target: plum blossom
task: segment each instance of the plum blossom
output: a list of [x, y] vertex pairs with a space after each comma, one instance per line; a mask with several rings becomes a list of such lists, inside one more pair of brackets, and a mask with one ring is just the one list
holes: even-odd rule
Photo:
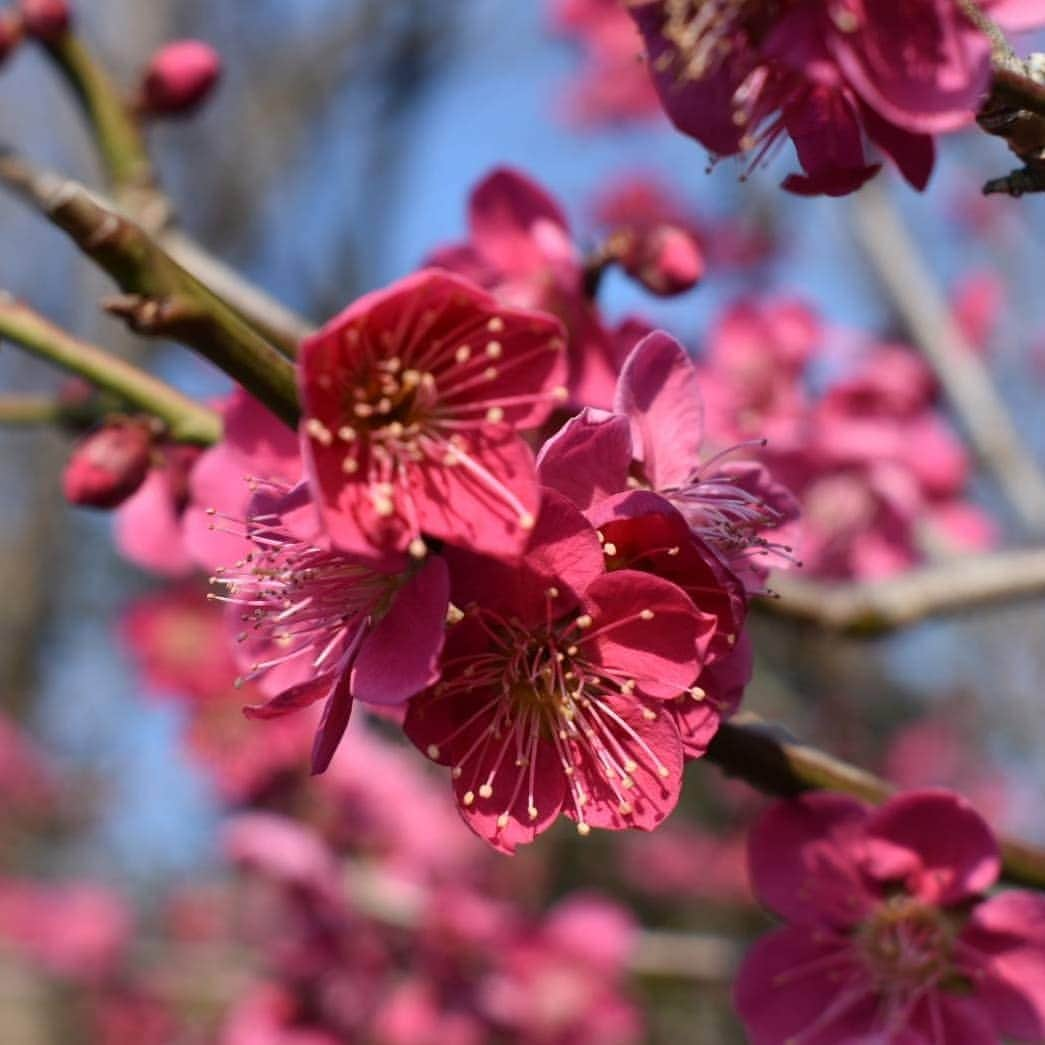
[[[795, 193], [840, 195], [856, 190], [881, 166], [867, 159], [864, 142], [868, 139], [894, 161], [905, 178], [918, 189], [925, 188], [934, 163], [933, 135], [954, 130], [970, 122], [987, 90], [991, 71], [989, 41], [956, 4], [947, 0], [889, 0], [872, 4], [854, 0], [833, 4], [755, 0], [629, 0], [629, 7], [645, 39], [650, 66], [662, 103], [676, 126], [719, 156], [748, 153], [753, 167], [786, 138], [792, 139], [802, 170], [785, 178], [784, 187]], [[1026, 5], [1012, 5], [1020, 28], [1027, 25]], [[997, 4], [991, 12], [1006, 25], [1010, 5]]]
[[707, 458], [701, 453], [704, 436], [703, 409], [696, 370], [679, 343], [659, 330], [642, 339], [625, 362], [617, 388], [614, 414], [585, 411], [567, 423], [544, 447], [538, 461], [542, 481], [569, 497], [581, 510], [588, 510], [608, 496], [630, 489], [647, 488], [657, 492], [678, 510], [695, 535], [735, 568], [748, 568], [752, 553], [787, 549], [762, 535], [792, 520], [797, 509], [789, 493], [771, 479], [765, 469], [754, 461], [730, 462], [724, 452]]
[[247, 558], [218, 572], [213, 580], [225, 593], [211, 596], [236, 608], [233, 624], [238, 634], [245, 681], [256, 681], [273, 699], [246, 709], [249, 716], [261, 719], [277, 718], [321, 701], [325, 706], [313, 749], [313, 772], [325, 770], [347, 726], [354, 698], [384, 706], [401, 704], [436, 679], [448, 599], [448, 577], [444, 560], [434, 556], [419, 564], [395, 553], [382, 561], [351, 555], [326, 546], [314, 525], [310, 540], [292, 535], [289, 520], [313, 516], [315, 507], [304, 483], [289, 494], [258, 492], [245, 531], [254, 551]]
[[305, 418], [301, 428], [303, 453], [327, 534], [341, 551], [364, 555], [408, 551], [417, 558], [425, 555], [425, 535], [509, 558], [520, 553], [537, 511], [538, 494], [532, 454], [518, 432], [539, 425], [564, 394], [564, 340], [559, 322], [549, 315], [505, 307], [467, 280], [443, 271], [426, 270], [361, 298], [303, 343], [298, 364]]
[[681, 782], [683, 748], [676, 724], [663, 705], [683, 694], [695, 683], [716, 619], [698, 610], [682, 590], [662, 578], [631, 570], [605, 571], [603, 551], [593, 529], [566, 500], [548, 491], [524, 564], [516, 569], [492, 563], [482, 565], [466, 553], [451, 557], [455, 604], [462, 607], [461, 619], [449, 629], [440, 682], [411, 701], [404, 727], [410, 739], [433, 760], [450, 767], [459, 808], [469, 826], [496, 848], [510, 852], [545, 829], [563, 812], [585, 836], [592, 827], [650, 829], [666, 817], [676, 803]]
[[600, 407], [609, 406], [622, 356], [619, 344], [586, 293], [584, 262], [562, 209], [546, 190], [517, 170], [499, 167], [482, 180], [471, 192], [468, 215], [469, 235], [467, 242], [446, 246], [429, 256], [428, 263], [465, 275], [487, 288], [508, 305], [541, 310], [557, 315], [565, 326], [568, 338], [568, 389], [574, 403]]
[[734, 1000], [754, 1045], [866, 1041], [991, 1042], [1006, 1038], [1039, 1042], [1045, 1034], [1045, 983], [1040, 975], [1045, 954], [1045, 897], [1016, 889], [984, 898], [1001, 871], [997, 844], [987, 825], [964, 800], [949, 791], [929, 790], [901, 794], [874, 811], [853, 798], [821, 793], [771, 807], [753, 830], [749, 850], [754, 889], [763, 903], [790, 923], [758, 941], [746, 955], [735, 985]]

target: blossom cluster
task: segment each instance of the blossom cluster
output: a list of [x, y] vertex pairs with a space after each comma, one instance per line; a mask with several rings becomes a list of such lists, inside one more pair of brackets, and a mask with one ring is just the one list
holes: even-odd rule
[[[856, 190], [881, 167], [867, 156], [867, 140], [892, 161], [911, 185], [924, 189], [934, 165], [934, 136], [968, 125], [986, 97], [991, 75], [991, 42], [954, 0], [824, 3], [807, 0], [628, 0], [628, 7], [644, 38], [648, 62], [664, 107], [678, 129], [701, 142], [715, 156], [747, 155], [755, 167], [787, 138], [793, 143], [802, 171], [788, 175], [782, 185], [793, 193], [842, 195]], [[1042, 25], [1041, 6], [1021, 0], [996, 0], [978, 5], [1005, 29], [1018, 30]], [[588, 18], [589, 34], [596, 39], [595, 18]]]

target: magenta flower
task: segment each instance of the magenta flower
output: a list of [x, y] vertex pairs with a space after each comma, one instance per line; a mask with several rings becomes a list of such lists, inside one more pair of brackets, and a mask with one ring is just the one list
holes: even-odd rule
[[430, 269], [363, 297], [302, 344], [299, 369], [305, 417], [302, 427], [303, 452], [326, 530], [335, 546], [349, 553], [407, 552], [424, 556], [424, 534], [491, 554], [512, 557], [520, 552], [537, 511], [538, 493], [532, 455], [517, 431], [538, 426], [565, 393], [560, 387], [565, 376], [561, 325], [551, 316], [504, 307], [465, 279]]
[[268, 720], [324, 700], [325, 706], [313, 749], [313, 773], [325, 771], [347, 726], [354, 698], [377, 705], [398, 705], [436, 680], [448, 601], [448, 577], [445, 562], [436, 556], [418, 565], [404, 556], [393, 556], [381, 563], [331, 549], [315, 538], [305, 541], [291, 534], [287, 519], [297, 516], [294, 529], [300, 533], [302, 517], [313, 507], [304, 484], [285, 497], [259, 493], [245, 531], [254, 549], [248, 558], [219, 572], [214, 580], [227, 593], [213, 596], [239, 609], [235, 621], [246, 669], [243, 681], [255, 681], [273, 697], [268, 703], [247, 708], [248, 716]]
[[754, 887], [762, 902], [791, 923], [758, 941], [746, 956], [735, 985], [734, 1000], [754, 1045], [820, 1045], [856, 1041], [988, 1043], [1007, 1038], [1039, 1042], [1045, 1035], [1045, 898], [1031, 892], [1006, 891], [984, 900], [982, 894], [996, 883], [1000, 869], [999, 849], [988, 827], [964, 800], [950, 792], [938, 790], [904, 793], [875, 811], [848, 797], [821, 793], [771, 807], [752, 832], [749, 853]]
[[647, 488], [659, 493], [679, 511], [695, 534], [736, 568], [755, 555], [778, 547], [762, 534], [793, 519], [796, 511], [793, 499], [755, 462], [726, 462], [724, 453], [703, 459], [703, 410], [696, 371], [680, 344], [660, 330], [643, 339], [631, 352], [621, 372], [613, 416], [586, 410], [566, 424], [543, 448], [538, 464], [542, 482], [566, 495], [585, 512], [608, 496], [628, 489]]
[[650, 829], [662, 820], [676, 804], [681, 782], [682, 746], [674, 719], [663, 711], [664, 703], [687, 691], [698, 675], [715, 622], [669, 581], [627, 569], [606, 574], [597, 535], [572, 505], [549, 491], [523, 566], [515, 569], [461, 553], [451, 556], [455, 604], [463, 606], [463, 617], [449, 630], [441, 682], [410, 701], [405, 727], [407, 734], [433, 760], [450, 766], [461, 813], [474, 831], [497, 848], [510, 852], [551, 825], [561, 812], [575, 820], [582, 835], [592, 827]]
[[[793, 140], [803, 172], [787, 177], [783, 186], [797, 193], [841, 195], [855, 190], [879, 169], [865, 157], [864, 139], [872, 141], [916, 188], [924, 188], [934, 163], [933, 136], [968, 124], [986, 93], [990, 76], [990, 42], [952, 0], [846, 0], [836, 3], [701, 0], [629, 0], [629, 7], [643, 35], [661, 101], [675, 125], [719, 155], [750, 154], [753, 167], [788, 136]], [[991, 11], [995, 17], [1024, 28], [1035, 17], [1026, 4], [1000, 4]]]
[[429, 263], [466, 275], [491, 291], [506, 304], [541, 310], [559, 316], [568, 331], [569, 389], [572, 400], [582, 405], [609, 406], [620, 360], [615, 341], [584, 289], [584, 264], [562, 209], [540, 185], [512, 168], [497, 168], [473, 189], [469, 202], [469, 241], [440, 249], [429, 258]]

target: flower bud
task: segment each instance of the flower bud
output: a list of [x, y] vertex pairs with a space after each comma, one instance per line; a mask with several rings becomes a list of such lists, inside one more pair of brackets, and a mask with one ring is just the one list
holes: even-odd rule
[[159, 116], [188, 115], [201, 105], [211, 93], [221, 75], [222, 65], [220, 56], [214, 48], [200, 41], [184, 40], [170, 43], [155, 53], [146, 71], [142, 88], [142, 107], [146, 113]]
[[625, 245], [619, 256], [620, 264], [625, 271], [652, 293], [661, 296], [672, 296], [689, 290], [699, 281], [704, 271], [703, 255], [693, 236], [681, 228], [661, 223], [648, 229], [625, 234]]
[[99, 429], [89, 435], [76, 446], [66, 467], [63, 478], [63, 489], [66, 499], [72, 504], [102, 508], [115, 508], [137, 491], [146, 477], [150, 464], [153, 435], [149, 424], [136, 420], [122, 419], [108, 421]]
[[14, 11], [6, 9], [0, 11], [0, 64], [15, 50], [22, 39], [23, 33], [23, 26], [21, 17]]
[[57, 42], [70, 28], [72, 17], [67, 0], [20, 0], [19, 7], [26, 34], [47, 43]]

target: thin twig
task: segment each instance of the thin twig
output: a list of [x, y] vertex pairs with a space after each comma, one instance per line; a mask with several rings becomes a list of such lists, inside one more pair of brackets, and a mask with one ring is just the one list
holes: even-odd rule
[[162, 420], [173, 440], [207, 445], [217, 442], [221, 435], [221, 421], [216, 412], [200, 404], [154, 376], [98, 347], [76, 338], [8, 295], [0, 291], [0, 337], [16, 343], [32, 354], [88, 381], [96, 387], [110, 393], [129, 406]]
[[[865, 771], [794, 739], [779, 727], [768, 723], [751, 714], [741, 714], [721, 726], [706, 754], [706, 758], [730, 775], [740, 778], [765, 793], [786, 797], [793, 796], [809, 790], [829, 790], [847, 793], [874, 804], [884, 802], [895, 790], [891, 784]], [[999, 842], [1002, 854], [1003, 876], [1009, 883], [1045, 889], [1045, 851], [1021, 841], [1001, 838]]]
[[127, 294], [136, 296], [138, 307], [123, 312], [138, 332], [172, 338], [192, 347], [221, 368], [293, 428], [300, 414], [293, 365], [222, 299], [174, 261], [143, 229], [110, 207], [78, 183], [50, 173], [38, 171], [9, 152], [0, 152], [0, 180], [65, 232], [82, 251], [108, 273]]
[[1045, 595], [1045, 549], [1027, 549], [969, 555], [912, 570], [889, 579], [867, 582], [829, 582], [806, 579], [795, 573], [775, 574], [772, 585], [776, 598], [759, 600], [757, 607], [767, 614], [809, 622], [830, 631], [859, 635], [875, 635], [902, 628], [939, 615], [963, 613], [987, 605]]
[[958, 327], [944, 297], [925, 264], [911, 234], [901, 220], [885, 190], [872, 182], [856, 195], [853, 208], [854, 228], [858, 239], [897, 312], [935, 372], [951, 406], [981, 462], [989, 470], [1024, 524], [1034, 532], [1045, 532], [1045, 478], [1019, 438], [1007, 410], [994, 387], [990, 374]]

